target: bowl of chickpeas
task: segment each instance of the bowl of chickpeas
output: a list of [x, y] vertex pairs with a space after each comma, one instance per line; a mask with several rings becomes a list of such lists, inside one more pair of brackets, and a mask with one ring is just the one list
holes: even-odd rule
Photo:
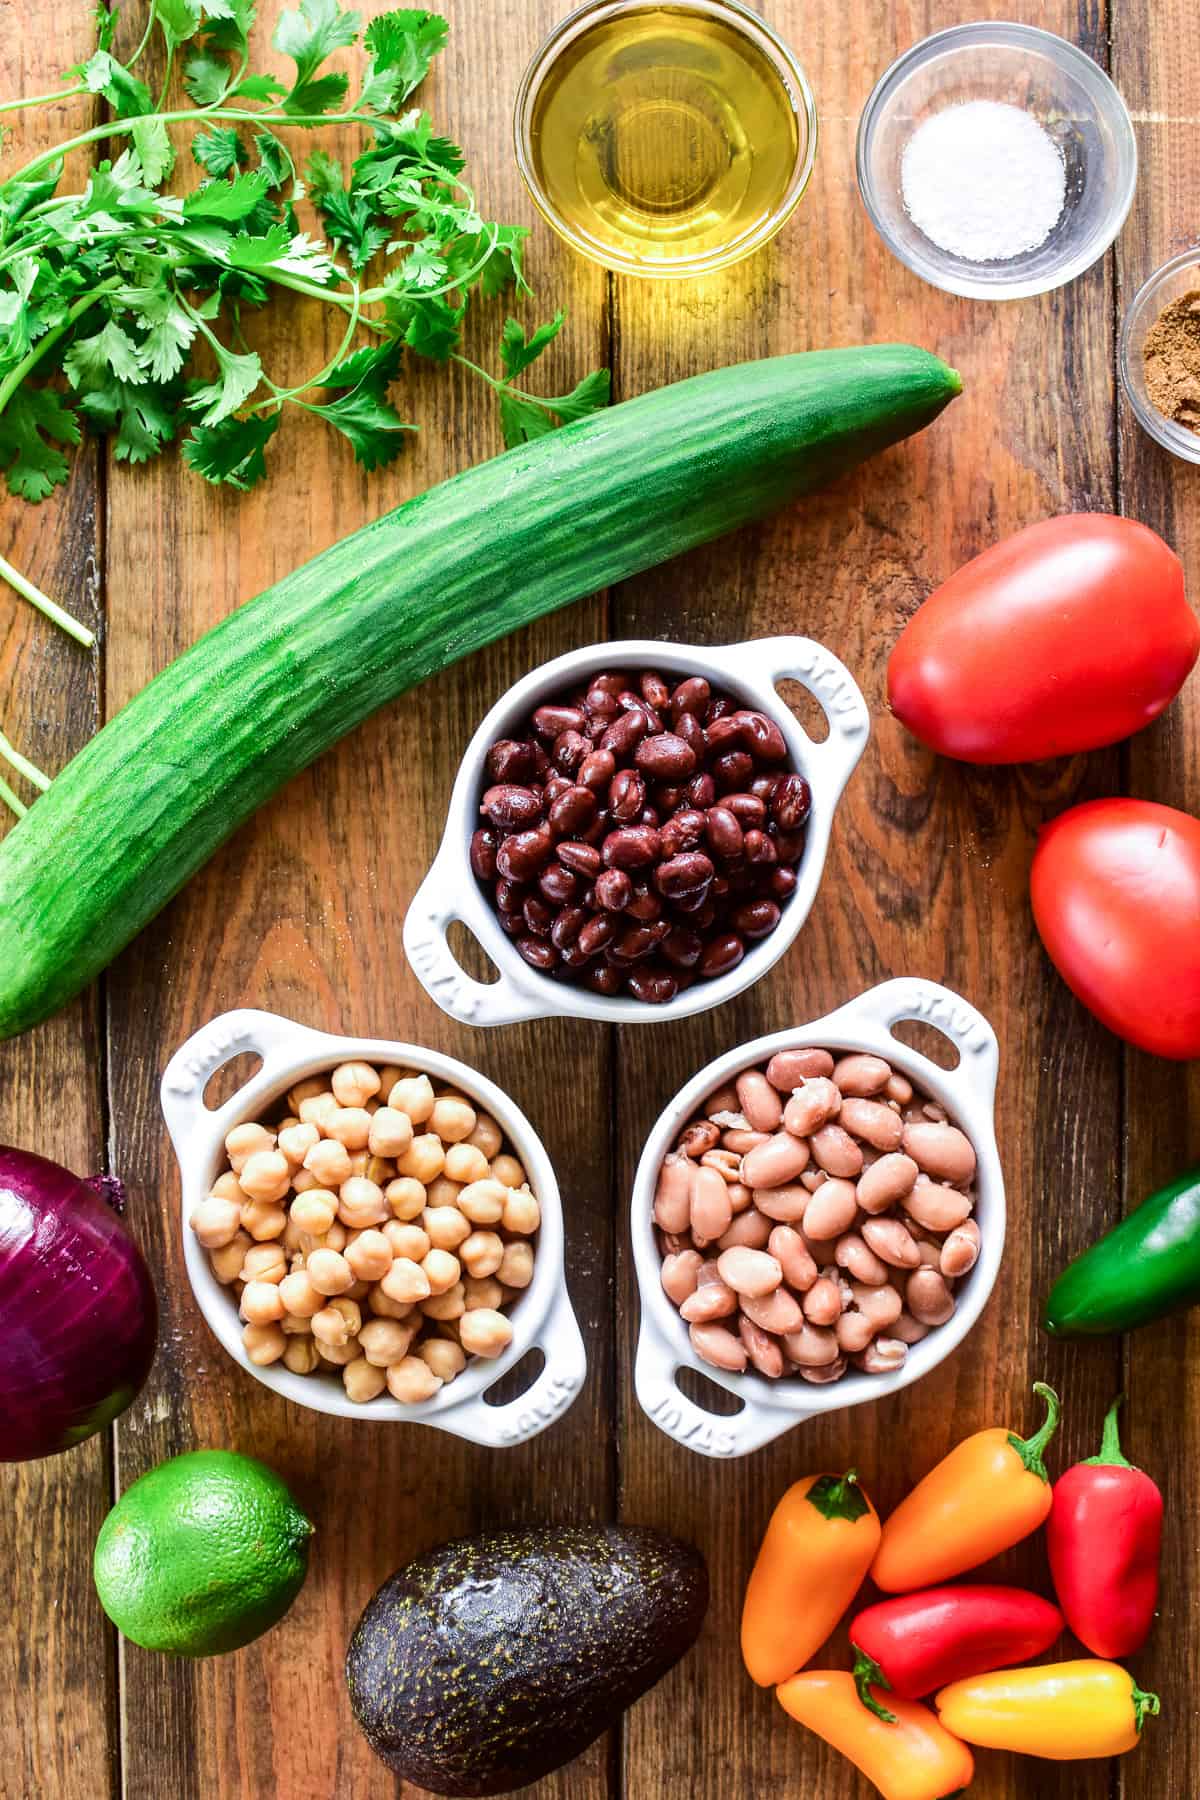
[[[196, 1033], [172, 1058], [162, 1080], [162, 1105], [182, 1173], [182, 1240], [187, 1274], [204, 1318], [229, 1354], [259, 1381], [298, 1404], [341, 1416], [421, 1422], [494, 1447], [518, 1442], [546, 1428], [576, 1397], [587, 1369], [582, 1340], [564, 1282], [561, 1198], [550, 1159], [527, 1117], [499, 1087], [454, 1058], [408, 1043], [332, 1036], [266, 1012], [243, 1009], [223, 1015]], [[215, 1110], [203, 1096], [214, 1071], [248, 1051], [262, 1058], [258, 1071]], [[489, 1394], [532, 1350], [542, 1353], [542, 1368], [516, 1398]]]

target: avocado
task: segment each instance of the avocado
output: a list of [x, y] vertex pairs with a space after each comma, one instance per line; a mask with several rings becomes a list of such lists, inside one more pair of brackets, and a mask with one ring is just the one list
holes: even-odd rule
[[497, 1530], [437, 1546], [396, 1572], [369, 1601], [348, 1645], [346, 1672], [352, 1710], [372, 1747], [401, 1777], [442, 1796], [487, 1796], [532, 1783], [577, 1756], [684, 1655], [700, 1632], [708, 1601], [708, 1569], [698, 1549], [655, 1529], [621, 1525]]

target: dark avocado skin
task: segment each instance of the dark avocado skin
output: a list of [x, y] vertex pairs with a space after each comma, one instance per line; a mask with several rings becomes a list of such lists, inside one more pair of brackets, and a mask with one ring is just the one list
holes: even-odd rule
[[495, 1531], [437, 1546], [392, 1575], [369, 1602], [349, 1643], [346, 1670], [352, 1709], [373, 1748], [400, 1776], [441, 1796], [487, 1796], [536, 1781], [578, 1755], [677, 1662], [697, 1639], [707, 1607], [709, 1586], [706, 1562], [696, 1548], [650, 1527], [594, 1526]]

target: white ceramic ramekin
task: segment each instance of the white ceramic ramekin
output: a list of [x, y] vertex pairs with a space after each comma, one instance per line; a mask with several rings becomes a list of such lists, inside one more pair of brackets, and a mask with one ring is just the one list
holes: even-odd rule
[[[976, 1322], [994, 1286], [1002, 1258], [1006, 1220], [1004, 1184], [994, 1133], [994, 1101], [999, 1055], [995, 1032], [973, 1006], [952, 991], [920, 978], [903, 978], [880, 984], [824, 1018], [751, 1041], [716, 1059], [695, 1076], [662, 1113], [647, 1141], [633, 1185], [631, 1231], [642, 1307], [634, 1383], [641, 1407], [661, 1429], [692, 1450], [713, 1458], [745, 1455], [812, 1416], [883, 1398], [922, 1378], [955, 1350]], [[778, 1050], [807, 1046], [878, 1053], [940, 1104], [970, 1138], [978, 1156], [976, 1219], [983, 1237], [980, 1258], [959, 1289], [954, 1317], [910, 1349], [904, 1366], [893, 1375], [850, 1374], [824, 1387], [789, 1378], [774, 1383], [754, 1372], [731, 1374], [702, 1361], [691, 1347], [687, 1326], [661, 1288], [661, 1259], [653, 1231], [652, 1210], [659, 1166], [681, 1130], [707, 1095], [749, 1067], [766, 1061]], [[891, 1028], [901, 1020], [921, 1020], [939, 1029], [958, 1049], [959, 1063], [949, 1072], [895, 1038]], [[680, 1391], [675, 1375], [687, 1366], [742, 1400], [743, 1410], [730, 1417], [708, 1413]]]
[[[573, 1404], [586, 1374], [585, 1350], [564, 1282], [562, 1209], [558, 1186], [549, 1157], [525, 1114], [495, 1084], [453, 1058], [407, 1043], [331, 1036], [266, 1012], [244, 1009], [223, 1014], [196, 1033], [173, 1055], [162, 1078], [161, 1102], [182, 1174], [181, 1226], [188, 1277], [205, 1320], [230, 1356], [256, 1380], [299, 1405], [345, 1418], [425, 1423], [492, 1448], [516, 1444], [541, 1432]], [[241, 1325], [231, 1293], [217, 1282], [206, 1254], [186, 1222], [224, 1165], [224, 1138], [235, 1123], [263, 1117], [297, 1081], [354, 1057], [422, 1071], [466, 1094], [497, 1120], [526, 1170], [541, 1209], [533, 1281], [509, 1312], [515, 1335], [507, 1350], [495, 1360], [473, 1359], [461, 1375], [426, 1402], [404, 1406], [388, 1395], [361, 1405], [349, 1400], [337, 1380], [296, 1374], [279, 1364], [259, 1368], [249, 1360], [241, 1340]], [[203, 1093], [213, 1072], [246, 1051], [262, 1056], [262, 1068], [230, 1099], [213, 1111], [205, 1105]], [[484, 1393], [534, 1347], [543, 1350], [546, 1364], [522, 1396], [505, 1405], [487, 1405]]]
[[[633, 640], [591, 646], [554, 659], [516, 683], [483, 720], [465, 752], [452, 793], [446, 829], [439, 851], [407, 914], [402, 935], [406, 953], [421, 982], [444, 1011], [461, 1021], [484, 1027], [556, 1014], [621, 1024], [679, 1019], [719, 1006], [756, 982], [785, 954], [805, 922], [821, 880], [836, 806], [869, 738], [869, 713], [861, 692], [846, 667], [823, 646], [803, 637], [784, 636], [713, 648]], [[653, 668], [681, 678], [698, 674], [777, 722], [787, 741], [791, 765], [809, 781], [812, 806], [796, 887], [773, 934], [749, 948], [742, 962], [722, 977], [695, 985], [664, 1006], [624, 997], [608, 998], [537, 972], [526, 964], [506, 935], [470, 867], [469, 845], [478, 822], [486, 753], [496, 740], [516, 734], [536, 708], [604, 669]], [[499, 980], [487, 985], [471, 978], [452, 955], [445, 933], [456, 919], [470, 928], [499, 971]], [[776, 683], [788, 678], [799, 682], [818, 700], [828, 718], [829, 734], [821, 743], [810, 738], [778, 693]]]

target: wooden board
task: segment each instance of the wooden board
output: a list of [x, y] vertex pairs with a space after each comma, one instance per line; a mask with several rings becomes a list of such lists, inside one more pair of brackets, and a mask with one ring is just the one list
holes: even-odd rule
[[[1192, 229], [1200, 154], [1200, 84], [1183, 57], [1187, 0], [1091, 9], [1023, 0], [1005, 11], [1073, 37], [1113, 71], [1140, 119], [1143, 183], [1119, 252], [1070, 289], [1027, 304], [988, 308], [935, 293], [893, 261], [869, 227], [853, 186], [854, 129], [874, 77], [900, 48], [959, 15], [945, 0], [912, 10], [774, 1], [763, 9], [805, 60], [817, 94], [823, 141], [811, 192], [776, 246], [722, 278], [676, 288], [609, 279], [536, 230], [527, 323], [567, 303], [571, 321], [544, 375], [548, 392], [609, 360], [618, 397], [741, 357], [882, 338], [925, 343], [962, 370], [966, 392], [937, 427], [802, 507], [517, 635], [383, 711], [247, 825], [76, 1009], [0, 1053], [0, 1137], [122, 1175], [163, 1296], [163, 1344], [150, 1384], [107, 1441], [3, 1476], [3, 1504], [18, 1547], [0, 1646], [0, 1797], [10, 1800], [381, 1798], [397, 1788], [352, 1726], [340, 1672], [348, 1632], [375, 1585], [416, 1548], [485, 1523], [618, 1517], [666, 1525], [700, 1542], [713, 1569], [714, 1603], [700, 1648], [604, 1742], [535, 1791], [540, 1800], [727, 1800], [731, 1793], [864, 1800], [868, 1785], [749, 1687], [735, 1649], [740, 1589], [771, 1505], [799, 1473], [854, 1463], [883, 1509], [960, 1435], [990, 1422], [1032, 1423], [1031, 1381], [1049, 1378], [1068, 1402], [1057, 1466], [1090, 1451], [1111, 1393], [1128, 1383], [1127, 1448], [1165, 1480], [1172, 1520], [1162, 1621], [1137, 1675], [1165, 1698], [1150, 1746], [1120, 1763], [1062, 1768], [982, 1755], [973, 1791], [990, 1800], [1182, 1800], [1200, 1790], [1200, 1735], [1187, 1676], [1200, 1651], [1200, 1587], [1192, 1558], [1200, 1481], [1196, 1327], [1187, 1321], [1080, 1350], [1050, 1345], [1035, 1327], [1039, 1299], [1060, 1263], [1197, 1150], [1195, 1078], [1122, 1051], [1070, 998], [1039, 951], [1025, 899], [1028, 864], [1039, 823], [1077, 798], [1125, 789], [1200, 810], [1200, 710], [1193, 694], [1129, 748], [1032, 770], [967, 772], [925, 755], [885, 716], [883, 670], [898, 629], [937, 580], [1001, 533], [1060, 509], [1121, 507], [1166, 532], [1200, 593], [1200, 489], [1116, 408], [1113, 374], [1118, 307]], [[715, 644], [790, 629], [826, 641], [856, 672], [875, 715], [871, 745], [843, 803], [822, 891], [804, 935], [770, 978], [731, 1007], [688, 1023], [615, 1033], [560, 1021], [481, 1034], [451, 1025], [418, 988], [398, 946], [402, 913], [434, 850], [458, 757], [480, 715], [516, 676], [558, 651], [612, 634]], [[569, 1284], [588, 1342], [592, 1374], [572, 1413], [530, 1446], [496, 1455], [414, 1428], [341, 1424], [285, 1405], [233, 1369], [200, 1321], [182, 1271], [178, 1178], [157, 1107], [158, 1074], [172, 1049], [208, 1018], [234, 1005], [262, 1005], [324, 1028], [421, 1040], [462, 1057], [512, 1090], [552, 1148], [567, 1203]], [[634, 1161], [656, 1112], [700, 1063], [760, 1031], [817, 1016], [877, 980], [907, 971], [947, 981], [992, 1017], [1002, 1040], [1000, 1131], [1011, 1205], [1011, 1237], [998, 1292], [967, 1346], [921, 1385], [880, 1405], [815, 1421], [743, 1463], [691, 1457], [641, 1417], [629, 1381], [637, 1312], [624, 1217]], [[88, 615], [106, 601], [109, 651], [92, 662], [6, 594], [0, 596], [0, 727], [50, 769], [171, 657], [240, 601], [384, 508], [500, 448], [490, 395], [464, 371], [421, 371], [404, 387], [404, 407], [426, 427], [401, 462], [369, 478], [311, 421], [289, 420], [276, 442], [271, 483], [245, 499], [208, 489], [170, 458], [134, 473], [87, 449], [62, 500], [36, 514], [6, 500], [0, 551]], [[318, 1524], [312, 1577], [285, 1624], [238, 1656], [189, 1665], [115, 1644], [89, 1582], [91, 1543], [112, 1495], [165, 1455], [208, 1444], [252, 1450], [284, 1473]], [[464, 143], [488, 213], [531, 217], [509, 153], [510, 100], [527, 56], [560, 9], [549, 0], [446, 1], [452, 44], [422, 98], [441, 128]], [[50, 86], [66, 51], [48, 48], [43, 0], [19, 0], [5, 54], [6, 93]], [[255, 339], [277, 379], [297, 380], [335, 346], [301, 301]], [[1006, 1558], [1004, 1570], [1045, 1585], [1037, 1544]], [[492, 327], [479, 320], [474, 350], [494, 363]]]

